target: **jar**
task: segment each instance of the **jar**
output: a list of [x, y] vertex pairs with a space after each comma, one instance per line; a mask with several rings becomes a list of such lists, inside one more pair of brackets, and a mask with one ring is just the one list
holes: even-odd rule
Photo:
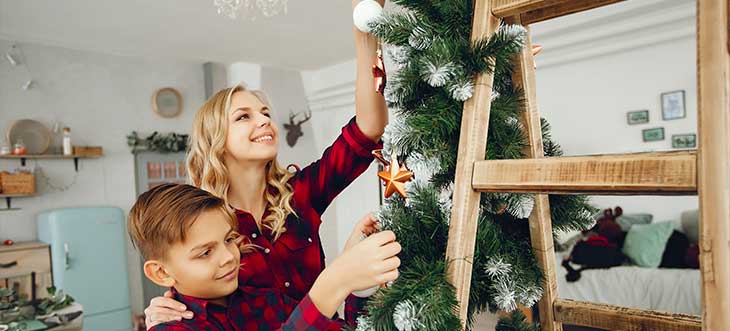
[[4, 141], [2, 145], [1, 147], [0, 145], [0, 155], [6, 156], [4, 155], [10, 155], [12, 152], [10, 144], [5, 141]]
[[63, 130], [63, 154], [68, 156], [73, 154], [73, 148], [71, 142], [71, 137], [70, 128], [66, 127]]
[[15, 144], [13, 150], [13, 154], [16, 155], [23, 155], [27, 154], [27, 150], [26, 146], [21, 139], [18, 139]]

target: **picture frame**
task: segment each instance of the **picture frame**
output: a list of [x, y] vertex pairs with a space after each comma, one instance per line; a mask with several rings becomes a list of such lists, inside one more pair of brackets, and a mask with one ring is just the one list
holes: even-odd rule
[[183, 101], [180, 92], [174, 88], [170, 87], [164, 87], [166, 88], [161, 88], [154, 92], [152, 99], [152, 105], [154, 112], [163, 117], [170, 118], [178, 116], [182, 111], [182, 105]]
[[649, 123], [649, 110], [636, 110], [638, 111], [633, 111], [627, 112], [627, 121], [628, 125], [633, 125]]
[[696, 134], [677, 134], [672, 136], [672, 147], [678, 149], [696, 148], [697, 146]]
[[653, 128], [642, 130], [642, 137], [644, 142], [648, 142], [661, 141], [665, 139], [664, 127], [659, 127], [657, 128]]
[[672, 120], [681, 119], [686, 117], [686, 111], [685, 90], [678, 90], [669, 92], [661, 93], [660, 102], [661, 100], [662, 118], [664, 120]]

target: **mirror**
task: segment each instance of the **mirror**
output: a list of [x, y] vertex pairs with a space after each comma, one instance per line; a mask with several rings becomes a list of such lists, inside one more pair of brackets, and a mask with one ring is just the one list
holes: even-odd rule
[[[566, 156], [695, 150], [697, 145], [697, 105], [695, 11], [695, 1], [665, 1], [659, 8], [640, 2], [625, 2], [532, 25], [533, 43], [545, 47], [536, 58], [537, 99], [540, 113], [550, 124], [553, 139], [561, 145]], [[556, 241], [556, 271], [559, 298], [675, 313], [701, 315], [701, 282], [698, 257], [698, 200], [696, 196], [590, 196], [591, 203], [598, 210], [594, 228], [561, 234]], [[566, 325], [565, 330], [585, 330], [579, 327]], [[654, 14], [654, 20], [645, 19], [648, 14]]]

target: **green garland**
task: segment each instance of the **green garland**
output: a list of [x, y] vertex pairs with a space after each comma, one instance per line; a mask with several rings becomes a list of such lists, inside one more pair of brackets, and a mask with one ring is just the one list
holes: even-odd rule
[[25, 298], [21, 298], [15, 291], [5, 288], [0, 288], [0, 324], [10, 324], [24, 320], [34, 319], [38, 316], [42, 316], [69, 306], [75, 301], [74, 298], [66, 294], [62, 290], [58, 290], [52, 286], [45, 289], [48, 291], [48, 297], [36, 300], [32, 302]]
[[136, 131], [134, 131], [127, 136], [127, 144], [131, 149], [132, 153], [136, 153], [140, 151], [147, 151], [165, 153], [170, 153], [183, 152], [187, 151], [189, 142], [187, 134], [169, 133], [161, 134], [156, 131], [149, 136], [141, 138]]
[[[445, 251], [448, 238], [451, 198], [461, 123], [463, 104], [473, 93], [473, 81], [480, 74], [493, 71], [494, 79], [487, 148], [484, 155], [488, 159], [522, 159], [526, 140], [519, 118], [524, 109], [523, 93], [512, 85], [512, 59], [524, 48], [525, 30], [520, 26], [503, 25], [492, 38], [470, 43], [473, 0], [393, 0], [409, 10], [386, 15], [372, 26], [374, 34], [390, 47], [390, 56], [398, 66], [398, 72], [390, 77], [385, 98], [399, 116], [386, 130], [386, 153], [395, 152], [412, 165], [425, 163], [432, 174], [415, 173], [420, 180], [408, 186], [408, 198], [390, 197], [378, 213], [383, 227], [394, 231], [403, 247], [401, 276], [392, 286], [376, 293], [367, 304], [368, 315], [359, 317], [357, 330], [398, 331], [433, 330], [459, 330], [459, 325], [454, 288], [447, 282]], [[534, 196], [525, 194], [483, 193], [482, 197], [472, 274], [467, 327], [471, 328], [475, 314], [484, 311], [515, 311], [512, 315], [501, 322], [497, 329], [532, 331], [537, 326], [527, 324], [516, 305], [533, 306], [543, 294], [543, 276], [531, 247], [527, 217], [534, 204]], [[553, 232], [584, 229], [593, 222], [592, 215], [596, 212], [585, 197], [550, 195]], [[549, 124], [542, 120], [545, 156], [561, 156], [560, 146], [551, 139]]]

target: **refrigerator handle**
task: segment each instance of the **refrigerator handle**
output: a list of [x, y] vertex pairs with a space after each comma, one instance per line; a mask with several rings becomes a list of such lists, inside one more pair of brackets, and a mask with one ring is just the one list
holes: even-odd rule
[[65, 269], [68, 270], [70, 269], [70, 260], [69, 245], [68, 243], [64, 243], [64, 261]]
[[16, 261], [11, 261], [13, 262], [5, 263], [0, 263], [0, 268], [10, 268], [18, 265], [18, 262]]

